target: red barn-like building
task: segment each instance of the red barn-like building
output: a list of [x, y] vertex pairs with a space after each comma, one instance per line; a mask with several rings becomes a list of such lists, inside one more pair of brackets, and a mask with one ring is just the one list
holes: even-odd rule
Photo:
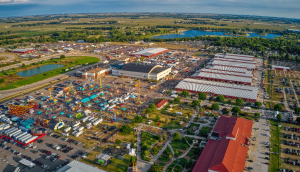
[[13, 49], [15, 50], [11, 50], [10, 52], [15, 53], [25, 54], [30, 53], [35, 51], [32, 49]]

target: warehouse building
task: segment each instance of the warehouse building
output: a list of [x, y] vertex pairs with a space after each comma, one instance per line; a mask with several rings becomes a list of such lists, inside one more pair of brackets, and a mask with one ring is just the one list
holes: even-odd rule
[[206, 66], [206, 69], [212, 70], [223, 71], [229, 72], [240, 73], [245, 73], [243, 74], [247, 73], [248, 69], [247, 71], [247, 67], [240, 67], [224, 66], [213, 65], [210, 65]]
[[214, 81], [227, 83], [242, 84], [247, 85], [251, 85], [252, 81], [252, 75], [247, 74], [243, 74], [230, 72], [219, 71], [202, 69], [198, 71], [192, 75], [192, 78], [204, 80], [210, 81]]
[[247, 55], [233, 54], [227, 54], [219, 53], [215, 55], [215, 59], [221, 58], [226, 59], [238, 60], [247, 61], [254, 61], [254, 56]]
[[81, 77], [84, 78], [90, 77], [91, 78], [96, 79], [100, 77], [101, 76], [107, 75], [112, 73], [112, 68], [108, 67], [109, 68], [98, 68], [92, 69], [88, 71], [81, 72]]
[[272, 65], [271, 68], [272, 66], [272, 70], [277, 70], [286, 71], [290, 71], [291, 70], [290, 67], [280, 66], [278, 66]]
[[147, 57], [149, 58], [155, 56], [159, 54], [161, 54], [170, 50], [163, 48], [149, 48], [141, 51], [140, 51], [130, 54], [130, 56], [136, 56]]
[[256, 64], [257, 63], [253, 62], [248, 63], [244, 61], [233, 60], [229, 60], [221, 59], [223, 60], [218, 59], [214, 59], [212, 60], [207, 64], [210, 65], [223, 66], [239, 68], [245, 68], [245, 67], [249, 70], [253, 70], [256, 68]]
[[221, 116], [218, 121], [210, 137], [195, 166], [194, 167], [192, 172], [240, 172], [244, 171], [245, 164], [248, 150], [248, 146], [250, 145], [251, 139], [250, 140], [253, 121], [251, 120], [247, 120], [243, 118], [230, 117], [226, 116]]
[[224, 75], [228, 75], [242, 77], [251, 78], [253, 77], [252, 72], [253, 71], [248, 71], [244, 73], [231, 72], [223, 71], [215, 70], [205, 69], [201, 69], [199, 70], [195, 73], [200, 73], [198, 74], [205, 73], [211, 73]]
[[181, 91], [186, 90], [192, 93], [197, 93], [197, 94], [202, 92], [210, 94], [212, 94], [212, 96], [222, 95], [226, 98], [236, 99], [237, 98], [241, 98], [245, 101], [250, 102], [256, 102], [257, 99], [258, 89], [259, 88], [255, 87], [243, 86], [225, 83], [207, 81], [203, 80], [189, 79], [185, 79], [180, 82], [179, 83], [175, 88], [176, 91]]
[[130, 78], [146, 80], [148, 79], [151, 80], [159, 80], [165, 77], [171, 73], [171, 68], [166, 68], [159, 65], [151, 65], [132, 63], [128, 63], [130, 64], [125, 64], [125, 66], [120, 70], [119, 71], [119, 76], [126, 78]]
[[15, 50], [11, 50], [10, 52], [15, 53], [25, 54], [34, 52], [34, 50], [32, 49], [13, 49]]

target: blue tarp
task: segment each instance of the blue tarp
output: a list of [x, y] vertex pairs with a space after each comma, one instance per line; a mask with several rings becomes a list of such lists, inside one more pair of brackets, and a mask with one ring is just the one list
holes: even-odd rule
[[89, 97], [89, 99], [93, 99], [97, 97], [97, 95], [93, 95]]
[[126, 109], [127, 108], [122, 108], [122, 111], [125, 111]]
[[57, 118], [55, 117], [57, 116], [52, 116], [53, 119]]
[[64, 112], [60, 112], [60, 115], [64, 115]]
[[95, 103], [99, 103], [99, 101], [95, 101]]
[[130, 98], [136, 98], [136, 96], [135, 95], [131, 95]]
[[81, 100], [81, 102], [86, 103], [91, 100], [89, 99], [91, 98], [85, 98]]
[[41, 114], [42, 112], [41, 111], [37, 111], [37, 114]]
[[104, 95], [104, 93], [100, 93], [100, 95]]

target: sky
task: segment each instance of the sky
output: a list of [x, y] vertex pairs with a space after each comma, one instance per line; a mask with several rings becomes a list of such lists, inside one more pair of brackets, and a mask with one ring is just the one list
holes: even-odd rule
[[249, 15], [279, 17], [294, 18], [300, 19], [300, 0], [0, 0], [0, 17], [26, 16], [31, 15], [57, 14], [80, 13], [97, 13], [120, 12], [166, 12], [189, 13], [202, 13], [225, 14]]

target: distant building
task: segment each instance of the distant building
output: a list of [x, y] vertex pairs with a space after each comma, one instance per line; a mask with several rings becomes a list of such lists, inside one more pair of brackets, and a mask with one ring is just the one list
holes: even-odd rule
[[140, 51], [130, 54], [130, 56], [136, 56], [147, 57], [149, 58], [159, 54], [161, 54], [170, 50], [163, 48], [149, 48], [141, 51]]
[[162, 99], [158, 100], [155, 104], [158, 110], [159, 109], [160, 109], [164, 107], [168, 102], [169, 101], [165, 99]]
[[277, 70], [286, 71], [290, 71], [291, 70], [290, 67], [280, 66], [278, 66], [272, 65], [271, 68], [272, 66], [272, 70]]
[[34, 50], [32, 49], [13, 49], [15, 50], [11, 50], [10, 52], [15, 53], [25, 54], [34, 52]]
[[99, 163], [103, 162], [104, 165], [107, 165], [108, 160], [112, 157], [111, 156], [106, 154], [101, 153], [96, 159], [97, 159], [97, 163]]

